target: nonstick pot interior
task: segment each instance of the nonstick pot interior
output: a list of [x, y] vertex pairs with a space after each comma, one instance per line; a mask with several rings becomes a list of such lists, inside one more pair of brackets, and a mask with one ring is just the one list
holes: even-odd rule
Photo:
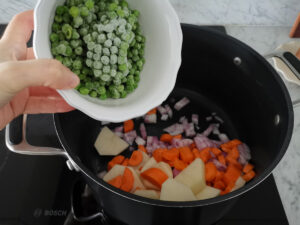
[[[214, 111], [226, 121], [221, 127], [222, 131], [227, 133], [231, 139], [237, 138], [250, 145], [252, 156], [252, 162], [258, 175], [243, 188], [224, 196], [202, 201], [176, 203], [178, 202], [166, 202], [147, 199], [122, 192], [110, 186], [96, 177], [97, 173], [106, 169], [106, 164], [112, 157], [100, 157], [93, 146], [96, 138], [101, 129], [101, 123], [90, 118], [78, 111], [55, 115], [55, 121], [60, 139], [64, 147], [70, 156], [95, 183], [118, 194], [136, 201], [142, 201], [149, 204], [168, 206], [198, 206], [216, 203], [236, 196], [252, 188], [268, 176], [283, 156], [290, 140], [293, 127], [293, 113], [290, 98], [284, 85], [277, 73], [263, 58], [250, 48], [242, 43], [226, 35], [208, 29], [185, 25], [183, 29], [184, 37], [182, 57], [183, 60], [175, 88], [168, 101], [174, 96], [177, 100], [185, 96], [191, 99], [191, 104], [181, 111], [175, 113], [175, 117], [170, 121], [147, 126], [149, 135], [158, 135], [162, 134], [162, 129], [173, 123], [178, 121], [180, 116], [198, 113], [202, 119]], [[208, 124], [203, 123], [199, 126], [204, 130]], [[117, 125], [109, 125], [113, 127]]]

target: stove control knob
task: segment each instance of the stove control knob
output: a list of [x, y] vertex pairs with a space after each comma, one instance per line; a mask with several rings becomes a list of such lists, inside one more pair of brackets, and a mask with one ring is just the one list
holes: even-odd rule
[[80, 171], [80, 170], [76, 163], [75, 163], [69, 159], [69, 160], [66, 161], [67, 166], [69, 169], [69, 170], [73, 171], [74, 170], [78, 172]]

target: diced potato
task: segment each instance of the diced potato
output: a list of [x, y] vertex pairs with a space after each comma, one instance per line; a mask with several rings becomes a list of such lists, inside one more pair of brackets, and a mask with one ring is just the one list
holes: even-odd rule
[[235, 185], [231, 191], [231, 192], [236, 190], [242, 187], [246, 184], [246, 181], [240, 176], [237, 180], [235, 184]]
[[157, 186], [153, 184], [147, 180], [141, 177], [141, 179], [144, 185], [147, 189], [159, 190], [161, 189]]
[[117, 176], [121, 175], [122, 176], [124, 172], [125, 166], [119, 165], [118, 164], [116, 165], [111, 169], [109, 171], [103, 178], [103, 180], [107, 182], [111, 180]]
[[128, 143], [127, 143], [115, 134], [108, 128], [107, 127], [103, 127], [96, 140], [94, 146], [97, 150], [100, 155], [110, 155], [114, 156], [119, 154], [123, 151], [129, 146]]
[[179, 182], [174, 179], [170, 179], [169, 177], [169, 179], [165, 181], [162, 185], [161, 193], [160, 196], [160, 200], [171, 201], [192, 201], [197, 200], [191, 189], [187, 186]]
[[153, 190], [136, 190], [134, 193], [134, 194], [144, 197], [152, 199], [159, 199], [160, 197], [160, 192]]
[[131, 171], [133, 174], [134, 178], [134, 182], [132, 190], [133, 193], [136, 189], [136, 188], [145, 189], [145, 187], [140, 178], [140, 176], [138, 172], [132, 168], [130, 167], [128, 167]]
[[187, 167], [178, 174], [175, 178], [175, 180], [187, 186], [192, 190], [195, 195], [205, 188], [206, 184], [205, 179], [205, 166], [203, 162], [200, 158], [197, 158]]
[[206, 199], [213, 198], [219, 195], [221, 191], [218, 189], [208, 186], [206, 186], [203, 190], [199, 192], [196, 196], [197, 199], [200, 200]]
[[160, 162], [155, 165], [153, 167], [161, 169], [169, 178], [173, 178], [173, 173], [171, 168], [170, 165], [164, 162]]
[[155, 164], [156, 166], [157, 162], [154, 157], [151, 157], [145, 164], [142, 169], [141, 172], [143, 172], [148, 169], [154, 167]]

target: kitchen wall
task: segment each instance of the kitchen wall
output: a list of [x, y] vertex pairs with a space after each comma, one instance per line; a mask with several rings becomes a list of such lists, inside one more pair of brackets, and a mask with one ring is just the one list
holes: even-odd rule
[[[186, 23], [207, 24], [245, 25], [281, 26], [291, 26], [300, 10], [299, 0], [170, 0], [178, 13], [181, 21]], [[33, 8], [37, 1], [38, 0], [0, 0], [0, 23], [7, 23], [17, 11]]]

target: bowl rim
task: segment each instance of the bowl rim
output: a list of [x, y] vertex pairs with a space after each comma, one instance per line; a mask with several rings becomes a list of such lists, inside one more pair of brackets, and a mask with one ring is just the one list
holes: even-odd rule
[[[74, 101], [76, 96], [73, 96], [73, 90], [57, 90], [58, 92], [64, 99], [69, 105], [79, 110], [95, 120], [103, 121], [116, 122], [114, 123], [125, 121], [134, 118], [142, 116], [147, 112], [154, 108], [158, 106], [164, 101], [165, 101], [175, 86], [176, 81], [178, 72], [182, 62], [181, 55], [183, 39], [183, 36], [179, 18], [175, 10], [169, 0], [160, 1], [160, 4], [164, 4], [165, 11], [168, 11], [164, 15], [171, 22], [172, 26], [170, 26], [171, 33], [176, 34], [177, 39], [173, 39], [171, 48], [174, 52], [172, 62], [168, 73], [175, 75], [171, 76], [167, 86], [163, 89], [160, 90], [160, 97], [153, 99], [144, 103], [137, 108], [131, 107], [135, 109], [130, 111], [130, 113], [124, 113], [124, 110], [119, 111], [115, 109], [111, 108], [110, 111], [112, 112], [106, 112], [99, 110], [99, 106], [98, 106], [93, 103], [82, 97], [79, 97], [80, 102]], [[48, 0], [38, 0], [38, 1], [34, 9], [34, 25], [35, 31], [33, 37], [33, 48], [35, 57], [39, 58], [40, 53], [39, 52], [38, 44], [37, 44], [40, 39], [38, 29], [37, 29], [40, 25], [40, 21], [38, 18], [42, 16], [41, 7], [43, 3]], [[105, 104], [100, 107], [105, 108]], [[99, 114], [99, 111], [104, 112]]]

